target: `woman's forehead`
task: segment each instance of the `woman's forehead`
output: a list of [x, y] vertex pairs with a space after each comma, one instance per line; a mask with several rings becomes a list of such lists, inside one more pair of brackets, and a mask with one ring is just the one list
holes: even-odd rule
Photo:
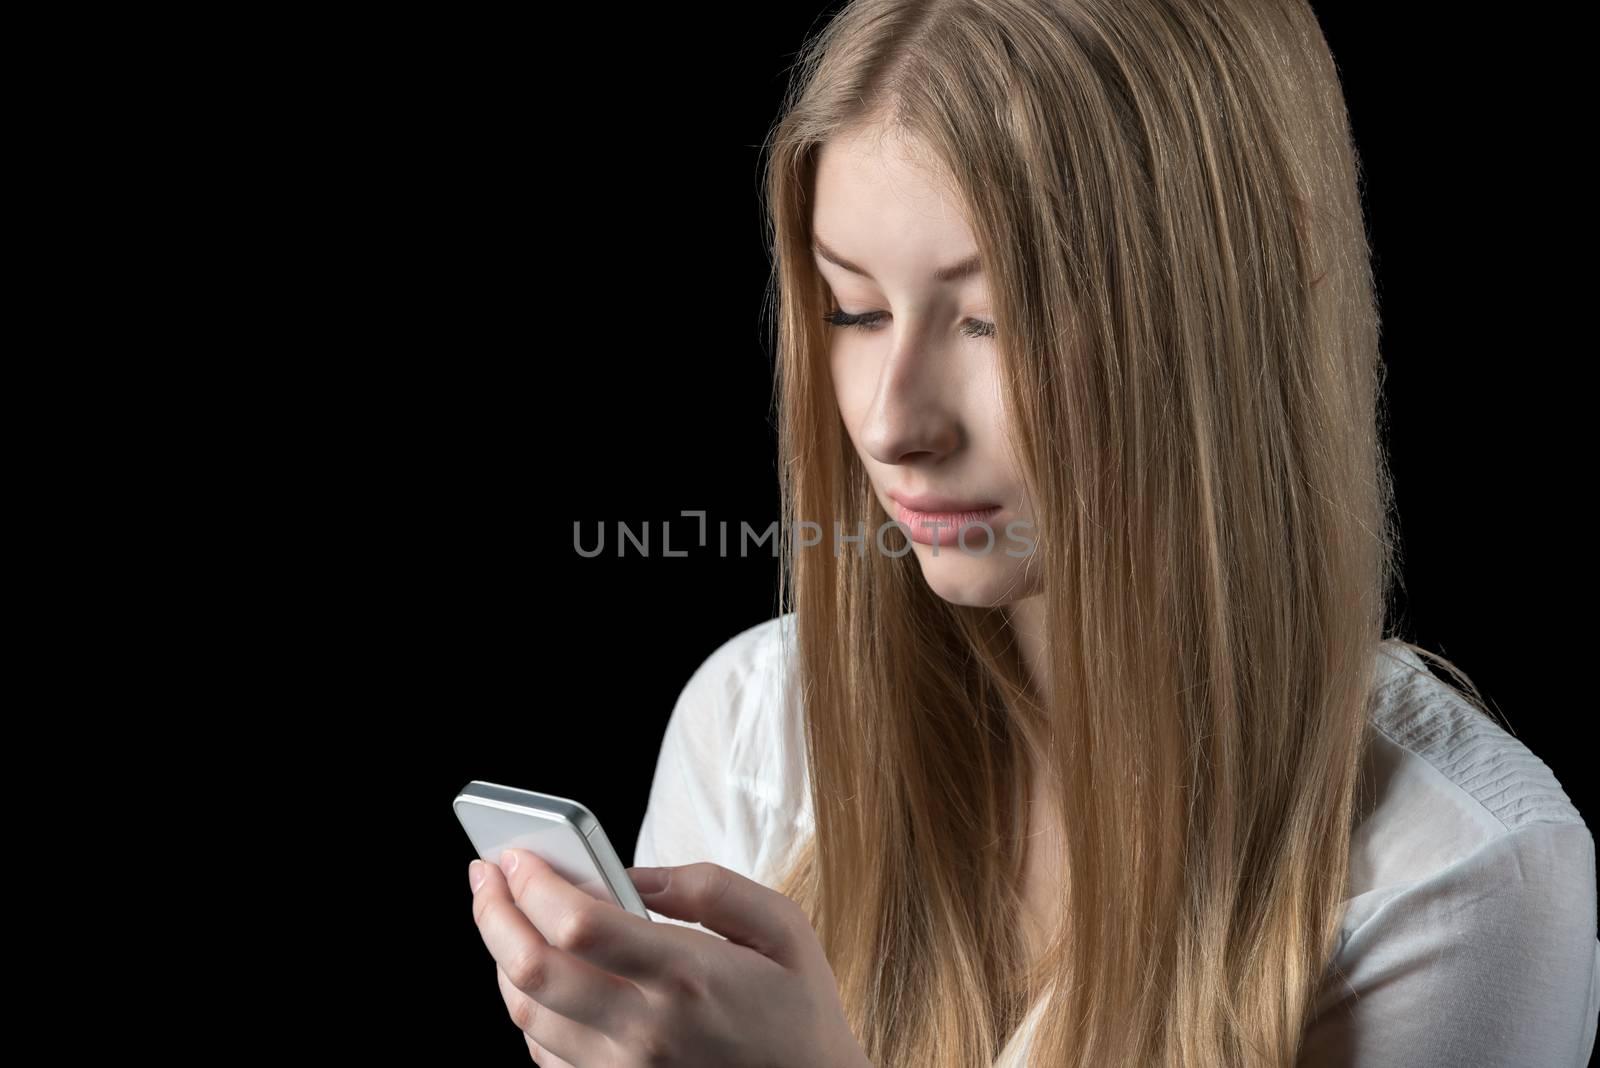
[[828, 143], [819, 157], [812, 216], [813, 250], [820, 259], [850, 273], [874, 277], [880, 268], [917, 266], [916, 272], [946, 283], [958, 282], [979, 272], [972, 260], [978, 250], [961, 205], [940, 169], [931, 166], [921, 154], [899, 150], [879, 139], [856, 137]]

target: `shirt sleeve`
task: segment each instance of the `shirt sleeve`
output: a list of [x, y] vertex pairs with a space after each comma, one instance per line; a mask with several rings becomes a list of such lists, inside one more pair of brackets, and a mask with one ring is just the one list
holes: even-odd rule
[[1584, 1068], [1594, 1047], [1600, 1004], [1600, 947], [1596, 927], [1595, 844], [1585, 823], [1530, 823], [1493, 839], [1426, 878], [1403, 885], [1345, 938], [1302, 1047], [1298, 1068]]

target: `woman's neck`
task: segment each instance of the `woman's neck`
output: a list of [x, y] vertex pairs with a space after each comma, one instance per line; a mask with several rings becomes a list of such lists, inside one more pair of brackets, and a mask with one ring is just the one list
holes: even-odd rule
[[1044, 634], [1046, 604], [1042, 594], [1037, 594], [1007, 605], [1007, 618], [1017, 640], [1020, 656], [1034, 695], [1049, 694], [1050, 660]]

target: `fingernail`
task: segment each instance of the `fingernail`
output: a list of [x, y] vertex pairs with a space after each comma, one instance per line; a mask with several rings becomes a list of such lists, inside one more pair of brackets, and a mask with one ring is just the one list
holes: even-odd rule
[[482, 861], [474, 859], [469, 866], [469, 880], [471, 887], [474, 892], [481, 886], [485, 876], [485, 867]]
[[666, 869], [658, 867], [637, 867], [629, 869], [630, 876], [637, 891], [641, 893], [655, 893], [665, 889], [668, 883], [669, 873]]
[[518, 862], [518, 858], [515, 851], [507, 850], [502, 853], [500, 860], [500, 864], [505, 874], [509, 876], [516, 870]]

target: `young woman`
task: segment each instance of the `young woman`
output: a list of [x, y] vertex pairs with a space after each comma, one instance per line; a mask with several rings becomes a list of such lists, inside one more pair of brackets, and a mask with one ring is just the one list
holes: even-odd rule
[[1142, 1066], [1580, 1066], [1589, 1054], [1600, 1009], [1593, 836], [1553, 775], [1468, 694], [1428, 671], [1416, 647], [1385, 632], [1396, 539], [1380, 430], [1378, 327], [1351, 140], [1332, 57], [1304, 0], [858, 0], [813, 40], [771, 141], [767, 190], [775, 266], [785, 577], [781, 616], [731, 637], [699, 665], [671, 715], [635, 856], [656, 924], [587, 899], [523, 851], [510, 875], [475, 864], [476, 910], [509, 1007], [541, 1065]]

